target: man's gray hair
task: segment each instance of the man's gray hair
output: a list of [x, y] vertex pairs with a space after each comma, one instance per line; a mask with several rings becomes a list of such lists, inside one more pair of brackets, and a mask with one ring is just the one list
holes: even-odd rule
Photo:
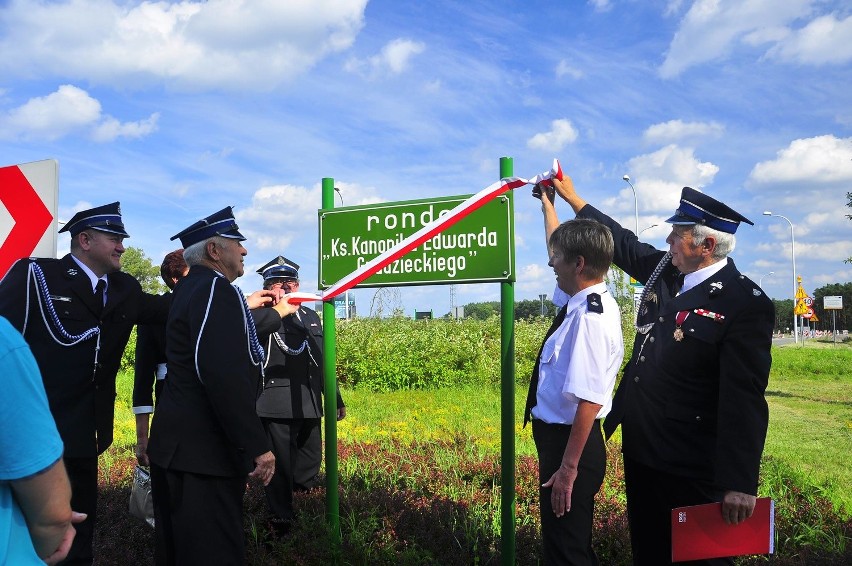
[[187, 265], [191, 267], [195, 265], [202, 264], [207, 257], [206, 247], [208, 242], [213, 241], [218, 244], [222, 244], [222, 241], [226, 239], [219, 236], [211, 236], [211, 237], [191, 245], [184, 250], [183, 257]]
[[713, 229], [701, 224], [695, 224], [692, 229], [693, 245], [698, 246], [702, 245], [708, 236], [713, 237], [717, 243], [712, 256], [714, 260], [719, 260], [724, 259], [734, 250], [736, 242], [735, 235], [733, 234]]

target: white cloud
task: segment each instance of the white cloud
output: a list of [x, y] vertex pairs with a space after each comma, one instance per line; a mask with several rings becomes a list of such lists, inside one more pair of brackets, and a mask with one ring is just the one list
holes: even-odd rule
[[31, 140], [55, 140], [79, 132], [83, 133], [87, 132], [95, 141], [102, 142], [112, 141], [118, 137], [137, 138], [143, 137], [156, 130], [156, 124], [159, 117], [157, 113], [142, 121], [122, 123], [111, 116], [102, 114], [102, 104], [85, 91], [72, 85], [62, 85], [55, 92], [43, 97], [32, 98], [21, 106], [0, 114], [0, 137], [9, 139], [20, 138]]
[[366, 60], [352, 58], [345, 64], [345, 69], [350, 72], [358, 73], [371, 78], [390, 74], [395, 75], [400, 74], [406, 70], [412, 57], [424, 51], [425, 47], [423, 43], [406, 39], [398, 38], [385, 45], [379, 53]]
[[716, 122], [684, 122], [679, 119], [652, 125], [645, 130], [643, 137], [647, 143], [658, 144], [686, 141], [697, 142], [707, 138], [716, 139], [723, 134], [725, 129], [723, 125]]
[[536, 134], [527, 141], [527, 146], [531, 149], [537, 149], [554, 152], [562, 150], [566, 145], [574, 142], [578, 138], [578, 133], [569, 120], [565, 119], [557, 119], [552, 122], [550, 131]]
[[135, 122], [130, 122], [122, 123], [111, 117], [106, 117], [103, 122], [95, 127], [92, 136], [95, 141], [102, 142], [112, 141], [119, 137], [136, 139], [144, 137], [157, 130], [157, 122], [159, 118], [159, 113], [154, 113], [148, 119]]
[[363, 25], [366, 0], [315, 0], [311, 2], [280, 2], [276, 0], [256, 0], [249, 2], [225, 0], [166, 2], [103, 0], [72, 0], [62, 3], [36, 2], [13, 0], [0, 10], [0, 52], [17, 54], [0, 60], [0, 72], [7, 76], [25, 76], [48, 73], [104, 84], [127, 86], [152, 83], [195, 89], [211, 86], [229, 89], [272, 88], [281, 83], [289, 82], [326, 55], [346, 49], [351, 45]]
[[767, 57], [803, 64], [821, 65], [826, 64], [840, 64], [852, 61], [852, 43], [849, 39], [852, 34], [852, 15], [839, 21], [833, 13], [815, 19], [803, 28], [787, 35], [780, 39], [778, 43], [768, 51]]
[[574, 67], [566, 60], [562, 58], [557, 65], [555, 72], [557, 79], [567, 75], [576, 80], [582, 78], [584, 75], [583, 71]]
[[749, 182], [756, 184], [790, 184], [795, 183], [804, 184], [809, 188], [815, 185], [827, 183], [852, 183], [852, 138], [838, 138], [832, 135], [824, 135], [817, 137], [793, 140], [789, 146], [778, 151], [776, 159], [759, 163], [753, 168], [749, 176]]
[[[553, 270], [547, 264], [545, 260], [540, 264], [529, 264], [520, 268], [518, 275], [516, 284], [519, 292], [539, 292], [543, 289], [553, 289], [555, 286], [555, 276]], [[542, 254], [544, 256], [544, 244], [542, 240]]]
[[597, 12], [604, 12], [608, 11], [612, 8], [610, 0], [588, 0], [588, 3], [592, 5]]
[[[641, 215], [646, 215], [656, 212], [665, 214], [666, 219], [677, 206], [683, 186], [689, 186], [698, 189], [711, 184], [720, 167], [710, 162], [702, 162], [694, 154], [694, 149], [681, 147], [671, 144], [652, 153], [640, 155], [629, 160], [627, 168], [635, 189]], [[612, 210], [624, 213], [634, 211], [634, 197], [630, 187], [626, 183], [617, 196], [604, 201], [604, 210]], [[643, 216], [641, 224], [649, 225], [662, 222], [659, 218], [652, 216]]]
[[786, 0], [782, 3], [775, 0], [697, 0], [692, 5], [682, 20], [672, 40], [668, 52], [659, 72], [663, 78], [670, 78], [678, 75], [690, 67], [707, 62], [725, 58], [738, 46], [738, 42], [754, 42], [756, 32], [784, 27], [793, 22], [810, 14], [814, 0]]
[[[260, 187], [252, 196], [249, 208], [235, 210], [235, 215], [246, 236], [259, 248], [264, 249], [284, 246], [280, 241], [284, 237], [290, 242], [304, 234], [316, 233], [317, 221], [317, 212], [321, 202], [321, 188], [319, 184], [309, 187], [282, 184]], [[370, 204], [382, 201], [373, 189], [345, 183], [336, 183], [344, 199], [343, 204], [347, 206]], [[335, 195], [335, 205], [341, 206], [340, 196]]]

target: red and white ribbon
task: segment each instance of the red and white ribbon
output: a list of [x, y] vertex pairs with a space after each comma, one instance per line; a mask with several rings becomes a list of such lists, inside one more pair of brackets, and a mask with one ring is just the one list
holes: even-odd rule
[[346, 276], [320, 294], [315, 294], [298, 292], [288, 295], [289, 302], [294, 303], [313, 301], [328, 301], [350, 289], [454, 224], [500, 195], [525, 185], [541, 183], [546, 186], [552, 186], [551, 177], [563, 180], [563, 174], [558, 160], [554, 159], [552, 169], [529, 179], [509, 177], [496, 182], [468, 198], [444, 215], [440, 216], [416, 232]]

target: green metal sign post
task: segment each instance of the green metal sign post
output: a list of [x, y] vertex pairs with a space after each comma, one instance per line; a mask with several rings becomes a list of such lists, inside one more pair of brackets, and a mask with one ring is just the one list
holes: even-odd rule
[[[338, 459], [337, 443], [336, 394], [324, 394], [325, 436], [326, 498], [326, 512], [335, 556], [342, 549], [342, 538], [340, 529]], [[332, 302], [324, 301], [323, 308], [324, 349], [323, 363], [324, 391], [333, 392], [337, 390], [336, 369], [336, 325], [335, 308]], [[322, 178], [322, 205], [324, 209], [333, 207], [334, 185], [334, 178]]]
[[[515, 413], [515, 362], [514, 347], [515, 337], [514, 314], [514, 283], [515, 279], [514, 274], [501, 284], [501, 503], [501, 562], [504, 566], [513, 565], [515, 561], [515, 505], [516, 451], [514, 425]], [[500, 161], [500, 179], [513, 176], [513, 160], [509, 157], [502, 157]], [[511, 191], [506, 195], [510, 200], [510, 209], [513, 195]]]
[[[513, 195], [511, 191], [494, 199], [359, 284], [360, 287], [499, 282], [501, 286], [501, 552], [503, 565], [515, 564], [515, 421], [514, 291], [515, 273]], [[464, 201], [468, 196], [460, 196], [334, 208], [334, 179], [322, 178], [322, 208], [319, 212], [319, 288], [327, 288]], [[337, 549], [341, 548], [338, 484], [336, 400], [335, 395], [325, 395], [325, 458], [327, 481], [326, 503], [328, 523]], [[325, 353], [323, 364], [326, 391], [336, 391], [336, 321], [334, 304], [328, 301], [323, 304], [323, 318]], [[504, 157], [500, 159], [500, 178], [513, 176], [512, 158]]]

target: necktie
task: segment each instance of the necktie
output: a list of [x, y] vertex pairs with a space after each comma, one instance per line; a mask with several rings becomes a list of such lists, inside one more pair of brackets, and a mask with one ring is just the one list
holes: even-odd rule
[[539, 374], [539, 370], [542, 350], [549, 337], [561, 326], [565, 318], [567, 310], [567, 303], [558, 313], [547, 333], [543, 341], [534, 366], [529, 387], [524, 417], [524, 427], [531, 420], [531, 410], [536, 404], [537, 387]]
[[103, 279], [99, 279], [96, 285], [94, 293], [95, 295], [95, 301], [98, 314], [102, 312], [105, 301], [105, 293], [106, 283]]

